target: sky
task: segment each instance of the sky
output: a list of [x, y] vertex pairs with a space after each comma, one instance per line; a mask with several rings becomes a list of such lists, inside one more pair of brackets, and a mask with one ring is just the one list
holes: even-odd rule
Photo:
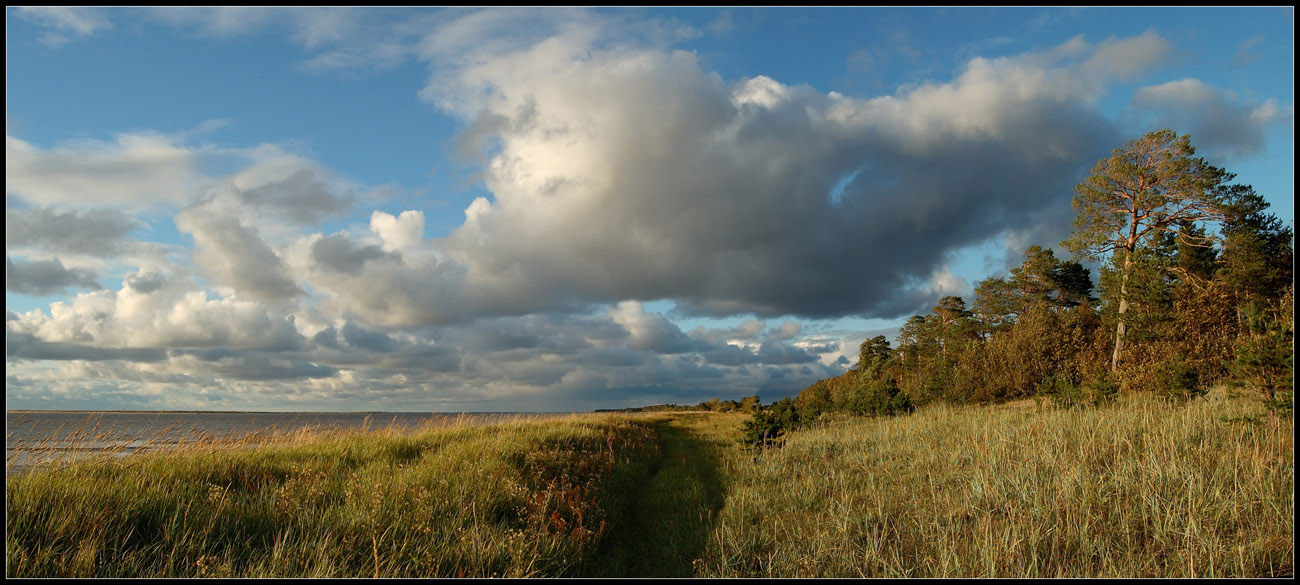
[[766, 404], [851, 367], [863, 339], [887, 335], [949, 294], [971, 301], [978, 281], [1007, 273], [1031, 244], [1056, 249], [1069, 234], [1073, 191], [1101, 157], [1147, 132], [1166, 127], [1190, 136], [1198, 155], [1237, 174], [1294, 225], [1294, 8], [123, 8], [6, 8], [6, 404], [9, 409], [451, 412], [576, 411], [759, 396]]

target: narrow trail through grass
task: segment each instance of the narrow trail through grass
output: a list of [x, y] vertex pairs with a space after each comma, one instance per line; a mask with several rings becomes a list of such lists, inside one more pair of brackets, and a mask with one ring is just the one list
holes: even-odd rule
[[713, 423], [708, 415], [688, 414], [656, 422], [659, 441], [659, 457], [652, 465], [647, 479], [638, 486], [631, 499], [634, 503], [603, 538], [594, 559], [583, 573], [588, 576], [613, 577], [690, 577], [694, 574], [693, 562], [703, 554], [716, 516], [725, 501], [726, 493], [720, 469], [723, 449], [732, 448], [705, 428]]
[[929, 406], [907, 417], [838, 417], [788, 434], [780, 447], [753, 452], [739, 440], [748, 414], [675, 411], [625, 415], [577, 415], [549, 420], [391, 432], [321, 431], [244, 444], [204, 445], [6, 476], [6, 575], [17, 577], [294, 577], [791, 578], [907, 577], [1044, 578], [1271, 577], [1294, 574], [1294, 421], [1260, 421], [1258, 402], [1221, 392], [1186, 404], [1134, 396], [1106, 408], [1057, 409], [1030, 401], [993, 407]]

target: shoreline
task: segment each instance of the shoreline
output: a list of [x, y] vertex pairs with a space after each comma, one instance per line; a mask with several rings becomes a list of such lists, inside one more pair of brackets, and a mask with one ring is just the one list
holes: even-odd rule
[[102, 414], [109, 413], [132, 414], [261, 414], [284, 415], [309, 414], [318, 415], [357, 415], [361, 414], [376, 415], [498, 415], [556, 415], [589, 413], [594, 411], [424, 411], [253, 411], [231, 410], [88, 410], [72, 409], [68, 410], [56, 409], [6, 409], [7, 414], [57, 413], [70, 414]]

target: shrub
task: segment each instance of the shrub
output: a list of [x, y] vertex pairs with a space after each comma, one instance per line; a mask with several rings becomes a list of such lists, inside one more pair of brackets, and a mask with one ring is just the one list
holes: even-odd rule
[[1114, 402], [1119, 392], [1119, 384], [1112, 379], [1104, 368], [1101, 368], [1092, 379], [1084, 381], [1081, 385], [1082, 394], [1095, 405], [1102, 405]]
[[1181, 357], [1159, 364], [1156, 368], [1154, 377], [1156, 384], [1155, 388], [1156, 394], [1175, 401], [1184, 401], [1204, 395], [1207, 389], [1201, 384], [1198, 371], [1192, 366], [1186, 363]]
[[744, 442], [751, 446], [761, 447], [775, 444], [779, 444], [785, 433], [799, 427], [801, 423], [801, 418], [793, 400], [786, 397], [767, 408], [758, 410], [751, 419], [743, 424]]
[[1257, 392], [1268, 410], [1282, 414], [1292, 413], [1294, 348], [1293, 341], [1293, 324], [1268, 314], [1252, 303], [1243, 311], [1246, 317], [1246, 327], [1239, 341], [1234, 359], [1226, 364], [1233, 375], [1231, 385], [1247, 387]]
[[848, 406], [850, 411], [856, 414], [872, 416], [889, 416], [912, 412], [914, 407], [907, 394], [900, 390], [891, 377], [878, 380], [861, 380], [856, 388], [851, 401]]
[[1088, 406], [1099, 406], [1113, 402], [1118, 395], [1119, 387], [1102, 369], [1096, 372], [1093, 378], [1078, 383], [1063, 374], [1053, 374], [1038, 384], [1037, 393], [1040, 398], [1052, 401], [1055, 406], [1065, 408]]
[[1208, 389], [1196, 368], [1181, 356], [1174, 353], [1175, 349], [1169, 344], [1164, 344], [1143, 359], [1136, 359], [1131, 363], [1121, 364], [1119, 377], [1126, 392], [1144, 393], [1171, 401], [1180, 402], [1203, 396]]
[[1037, 387], [1036, 392], [1038, 396], [1051, 401], [1056, 406], [1062, 408], [1071, 408], [1081, 406], [1086, 403], [1081, 389], [1070, 378], [1057, 374], [1053, 374], [1040, 382]]
[[809, 421], [817, 419], [823, 413], [832, 410], [831, 395], [828, 383], [825, 379], [817, 381], [799, 393], [795, 400], [795, 404], [801, 419]]

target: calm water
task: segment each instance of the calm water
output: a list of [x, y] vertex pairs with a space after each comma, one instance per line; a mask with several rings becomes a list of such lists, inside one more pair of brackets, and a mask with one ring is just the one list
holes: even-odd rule
[[[250, 413], [214, 412], [17, 412], [6, 412], [6, 467], [9, 472], [20, 471], [39, 461], [101, 455], [124, 456], [143, 450], [165, 449], [183, 442], [206, 438], [240, 438], [252, 433], [273, 433], [307, 428], [330, 429], [354, 429], [412, 428], [457, 420], [487, 423], [524, 417], [554, 416], [550, 414], [524, 413]], [[39, 446], [39, 454], [32, 450]]]

